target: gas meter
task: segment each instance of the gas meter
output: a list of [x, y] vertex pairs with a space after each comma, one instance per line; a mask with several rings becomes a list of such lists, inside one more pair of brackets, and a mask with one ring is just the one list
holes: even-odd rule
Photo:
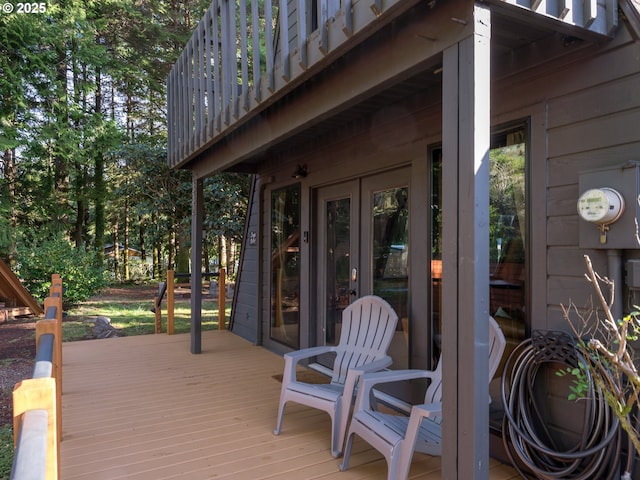
[[[580, 217], [585, 222], [580, 222], [580, 247], [585, 248], [594, 248], [635, 249], [640, 248], [636, 235], [637, 229], [637, 220], [639, 211], [638, 198], [640, 191], [640, 164], [636, 162], [629, 162], [623, 165], [585, 172], [579, 174], [579, 189], [581, 193], [577, 202], [577, 211]], [[625, 197], [629, 203], [625, 212]]]

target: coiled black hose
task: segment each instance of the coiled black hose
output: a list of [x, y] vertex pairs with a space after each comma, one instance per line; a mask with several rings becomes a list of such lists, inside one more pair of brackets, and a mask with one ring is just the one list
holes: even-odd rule
[[[574, 347], [573, 339], [564, 332], [538, 332], [533, 333], [532, 338], [523, 342], [516, 347], [506, 361], [501, 381], [502, 399], [505, 412], [502, 429], [505, 449], [517, 471], [526, 479], [531, 474], [542, 480], [609, 480], [620, 476], [619, 468], [621, 455], [622, 433], [618, 420], [611, 411], [601, 391], [595, 388], [589, 375], [590, 391], [581, 402], [585, 402], [583, 427], [578, 444], [571, 448], [561, 450], [548, 429], [547, 421], [542, 415], [538, 397], [534, 391], [538, 374], [544, 369], [551, 368], [555, 371], [568, 367], [575, 368], [580, 362], [580, 354]], [[631, 471], [633, 454], [629, 456], [625, 471]]]

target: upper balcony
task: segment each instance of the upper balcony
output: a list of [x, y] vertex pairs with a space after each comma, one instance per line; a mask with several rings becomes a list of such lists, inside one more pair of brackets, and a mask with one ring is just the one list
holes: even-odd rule
[[[182, 167], [234, 130], [257, 118], [266, 109], [276, 104], [302, 84], [331, 66], [334, 61], [347, 53], [421, 1], [420, 0], [213, 0], [211, 4], [169, 75], [167, 81], [168, 123], [168, 161], [171, 168]], [[561, 29], [577, 37], [594, 39], [610, 36], [617, 26], [617, 0], [488, 0], [506, 19], [516, 18], [529, 24]], [[428, 6], [433, 7], [439, 0], [430, 0]]]

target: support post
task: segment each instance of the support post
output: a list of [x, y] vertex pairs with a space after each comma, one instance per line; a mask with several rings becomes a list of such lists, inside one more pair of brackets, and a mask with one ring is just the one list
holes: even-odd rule
[[443, 191], [443, 318], [448, 319], [443, 324], [443, 416], [445, 420], [443, 434], [442, 479], [488, 480], [489, 476], [488, 331], [489, 301], [489, 187], [490, 113], [490, 38], [491, 20], [490, 9], [479, 3], [472, 3], [468, 15], [463, 18], [469, 28], [469, 36], [445, 50], [443, 57], [443, 183], [446, 187]]
[[218, 330], [225, 330], [226, 328], [225, 312], [226, 306], [226, 271], [223, 267], [219, 269], [218, 288]]
[[167, 335], [174, 335], [174, 320], [175, 298], [175, 291], [174, 293], [175, 285], [174, 270], [168, 270], [167, 273]]
[[197, 178], [194, 172], [192, 183], [192, 217], [191, 280], [191, 353], [196, 354], [201, 353], [202, 310], [202, 231], [204, 211], [203, 202], [203, 179]]

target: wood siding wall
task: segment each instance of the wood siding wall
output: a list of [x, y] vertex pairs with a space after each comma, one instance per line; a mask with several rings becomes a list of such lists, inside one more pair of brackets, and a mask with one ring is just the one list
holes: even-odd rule
[[[245, 232], [245, 240], [242, 245], [242, 252], [234, 300], [232, 331], [238, 335], [255, 344], [260, 342], [258, 335], [258, 288], [259, 256], [261, 243], [258, 236], [260, 229], [259, 223], [260, 199], [260, 182], [254, 181], [252, 185], [250, 201], [248, 208]], [[251, 240], [255, 233], [256, 237], [255, 245]]]
[[[586, 50], [572, 62], [548, 72], [546, 79], [533, 89], [547, 89], [545, 97], [548, 188], [545, 196], [547, 209], [547, 318], [534, 318], [532, 327], [546, 329], [567, 328], [559, 307], [571, 301], [583, 307], [594, 292], [583, 276], [586, 271], [583, 255], [588, 254], [599, 272], [607, 275], [607, 250], [586, 250], [579, 247], [579, 218], [576, 211], [576, 203], [579, 195], [578, 182], [580, 172], [598, 168], [618, 166], [640, 157], [640, 44], [629, 36], [627, 30], [622, 30], [616, 41], [597, 50], [595, 56]], [[623, 260], [640, 257], [640, 249], [623, 251]], [[623, 303], [626, 308], [634, 304], [631, 297], [625, 297]]]
[[[640, 160], [640, 88], [640, 45], [623, 28], [617, 40], [601, 46], [586, 45], [568, 56], [559, 54], [537, 68], [522, 67], [517, 71], [504, 71], [494, 84], [493, 116], [496, 124], [530, 118], [532, 126], [531, 139], [531, 177], [540, 179], [531, 184], [532, 211], [531, 240], [532, 267], [536, 273], [531, 279], [531, 329], [567, 329], [559, 307], [570, 301], [582, 306], [592, 293], [583, 276], [585, 269], [583, 254], [591, 256], [598, 271], [606, 274], [607, 260], [605, 250], [584, 251], [579, 246], [576, 206], [578, 195], [578, 175], [581, 171], [622, 164], [629, 160]], [[426, 159], [428, 144], [439, 142], [440, 123], [439, 108], [412, 110], [411, 105], [424, 104], [424, 99], [418, 96], [401, 105], [390, 107], [339, 132], [334, 132], [310, 146], [310, 151], [289, 152], [289, 156], [273, 158], [262, 164], [259, 175], [263, 180], [270, 176], [279, 187], [291, 182], [290, 174], [298, 163], [307, 164], [311, 175], [303, 181], [303, 188], [312, 188], [315, 182], [334, 182], [393, 167], [395, 161], [414, 162], [415, 168]], [[268, 265], [262, 265], [264, 273], [258, 289], [256, 258], [248, 254], [242, 267], [251, 272], [247, 279], [250, 290], [243, 307], [251, 310], [249, 323], [257, 320], [254, 291], [268, 299], [269, 287]], [[259, 206], [255, 202], [251, 210], [251, 229], [263, 233], [268, 226], [268, 211], [264, 215], [259, 229]], [[245, 312], [235, 317], [236, 328], [244, 328]], [[624, 258], [640, 258], [640, 250], [624, 252]], [[260, 200], [267, 210], [269, 195], [263, 194]], [[304, 228], [311, 229], [307, 212]], [[265, 302], [264, 319], [270, 316]], [[255, 326], [246, 325], [248, 331], [256, 332]], [[385, 155], [381, 147], [393, 153]]]

